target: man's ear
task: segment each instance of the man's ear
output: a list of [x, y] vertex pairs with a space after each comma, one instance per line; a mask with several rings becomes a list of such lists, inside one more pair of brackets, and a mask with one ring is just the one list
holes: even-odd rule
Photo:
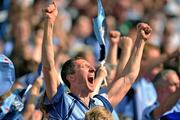
[[74, 75], [70, 74], [66, 76], [66, 79], [69, 81], [74, 81]]

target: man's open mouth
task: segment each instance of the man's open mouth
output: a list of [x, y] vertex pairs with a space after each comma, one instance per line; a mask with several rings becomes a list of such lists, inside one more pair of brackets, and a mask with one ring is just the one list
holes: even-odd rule
[[92, 84], [94, 80], [94, 77], [88, 77], [88, 81]]

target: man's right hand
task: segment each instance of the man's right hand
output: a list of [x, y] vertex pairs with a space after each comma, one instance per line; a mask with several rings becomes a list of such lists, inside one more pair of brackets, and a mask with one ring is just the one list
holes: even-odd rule
[[44, 9], [43, 8], [43, 12], [44, 18], [48, 20], [49, 22], [54, 23], [58, 14], [58, 12], [57, 7], [55, 2], [54, 2], [50, 4]]
[[144, 23], [139, 23], [137, 26], [137, 35], [138, 39], [143, 39], [145, 41], [149, 40], [152, 30], [152, 29], [148, 24]]
[[104, 78], [107, 77], [107, 72], [106, 67], [101, 65], [102, 66], [98, 66], [100, 67], [98, 68], [96, 73], [96, 77], [100, 77]]

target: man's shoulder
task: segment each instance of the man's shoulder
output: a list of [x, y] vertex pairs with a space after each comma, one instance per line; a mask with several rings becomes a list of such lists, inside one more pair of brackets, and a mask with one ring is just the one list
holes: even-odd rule
[[113, 110], [113, 108], [108, 99], [106, 94], [98, 94], [94, 96], [93, 99], [94, 100], [96, 105], [100, 105], [105, 107], [108, 111], [112, 112]]
[[71, 101], [75, 98], [71, 96], [68, 92], [63, 89], [65, 89], [63, 85], [61, 83], [58, 87], [57, 93], [55, 95], [52, 99], [48, 99], [47, 95], [45, 93], [44, 98], [44, 105], [48, 105], [55, 104], [59, 103], [65, 100], [65, 102], [73, 102]]

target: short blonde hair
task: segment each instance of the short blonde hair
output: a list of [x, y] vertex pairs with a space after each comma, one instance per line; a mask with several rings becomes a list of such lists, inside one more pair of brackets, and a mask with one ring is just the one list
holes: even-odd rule
[[113, 120], [112, 114], [106, 109], [104, 108], [106, 107], [101, 106], [97, 106], [93, 108], [88, 111], [85, 115], [85, 120]]

